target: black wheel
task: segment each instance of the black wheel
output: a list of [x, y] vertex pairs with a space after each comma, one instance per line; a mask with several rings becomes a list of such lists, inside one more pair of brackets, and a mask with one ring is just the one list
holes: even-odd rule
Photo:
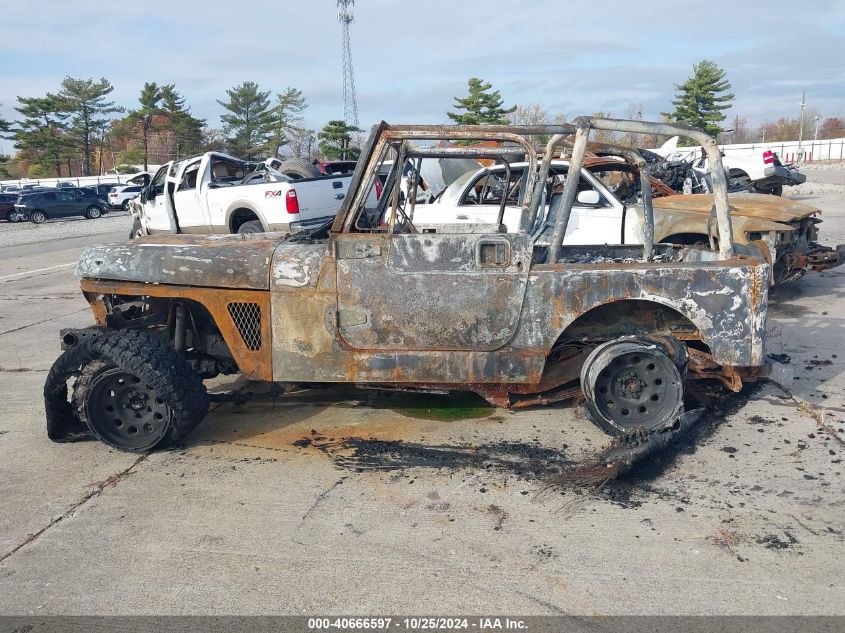
[[40, 224], [44, 223], [47, 219], [46, 214], [42, 211], [36, 210], [31, 213], [29, 218], [32, 223], [36, 224]]
[[748, 175], [742, 171], [738, 171], [730, 174], [729, 184], [733, 190], [751, 191], [751, 181]]
[[122, 203], [121, 207], [123, 211], [128, 212], [129, 210], [130, 201], [131, 200], [127, 199]]
[[587, 405], [594, 419], [604, 430], [616, 435], [628, 433], [636, 429], [654, 431], [670, 426], [681, 412], [683, 407], [683, 378], [678, 368], [661, 347], [654, 343], [637, 337], [627, 337], [598, 346], [589, 356], [582, 367], [581, 382]]
[[756, 193], [767, 195], [781, 196], [783, 192], [783, 184], [778, 184], [770, 188], [764, 188], [753, 185], [751, 186], [750, 191]]
[[13, 223], [15, 222], [19, 222], [20, 220], [19, 216], [17, 214], [14, 210], [15, 209], [10, 209], [6, 214], [5, 219], [6, 217], [7, 222]]
[[142, 237], [147, 234], [143, 230], [140, 219], [136, 218], [133, 221], [131, 229], [129, 235], [129, 240], [137, 238]]
[[86, 209], [85, 214], [86, 219], [96, 219], [102, 216], [102, 210], [97, 205], [92, 205]]
[[321, 175], [319, 170], [310, 160], [301, 158], [291, 158], [286, 160], [279, 166], [278, 171], [295, 179], [310, 178], [318, 177]]
[[259, 220], [253, 220], [242, 223], [238, 228], [237, 233], [240, 234], [257, 233], [261, 233], [265, 232]]
[[137, 330], [123, 330], [99, 337], [90, 345], [95, 359], [85, 366], [75, 386], [74, 403], [91, 433], [106, 444], [121, 451], [144, 452], [167, 447], [187, 435], [202, 419], [208, 411], [209, 399], [201, 379], [183, 357], [162, 341]]

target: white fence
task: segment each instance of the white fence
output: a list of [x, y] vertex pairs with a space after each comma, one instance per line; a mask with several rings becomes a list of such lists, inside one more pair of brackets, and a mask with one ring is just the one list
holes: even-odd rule
[[[68, 182], [78, 187], [87, 186], [103, 183], [115, 183], [122, 184], [139, 175], [145, 172], [140, 171], [133, 174], [124, 175], [108, 174], [96, 176], [86, 176], [54, 178], [26, 178], [11, 180], [4, 180], [0, 181], [0, 186], [16, 185], [20, 186], [29, 184], [33, 184], [48, 187], [54, 187], [59, 183]], [[147, 173], [154, 174], [160, 166], [156, 165], [150, 165]]]
[[[845, 138], [826, 140], [805, 140], [800, 143], [796, 140], [761, 143], [731, 144], [719, 145], [726, 155], [735, 152], [763, 151], [767, 149], [778, 154], [781, 161], [785, 163], [799, 162], [803, 164], [827, 160], [845, 160]], [[678, 147], [675, 157], [685, 158], [694, 154], [700, 155], [700, 147]]]

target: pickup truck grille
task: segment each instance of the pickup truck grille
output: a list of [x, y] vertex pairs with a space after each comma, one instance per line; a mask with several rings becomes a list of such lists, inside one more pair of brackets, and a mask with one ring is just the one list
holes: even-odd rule
[[246, 347], [251, 351], [259, 351], [262, 345], [261, 326], [261, 310], [259, 304], [255, 303], [250, 303], [232, 302], [227, 305], [228, 311]]

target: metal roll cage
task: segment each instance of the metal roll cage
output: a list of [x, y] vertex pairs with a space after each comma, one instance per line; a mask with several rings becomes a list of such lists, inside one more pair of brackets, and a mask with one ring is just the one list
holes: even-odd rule
[[[567, 227], [575, 199], [591, 130], [597, 130], [686, 137], [700, 145], [708, 156], [714, 192], [714, 206], [718, 229], [720, 259], [727, 260], [735, 256], [727, 191], [727, 183], [720, 152], [713, 138], [699, 129], [677, 124], [578, 116], [573, 123], [533, 126], [489, 125], [471, 126], [427, 125], [390, 125], [384, 122], [374, 125], [361, 153], [361, 160], [353, 175], [350, 189], [356, 195], [346, 199], [332, 227], [332, 232], [350, 231], [357, 211], [367, 198], [379, 163], [390, 146], [397, 149], [399, 172], [407, 159], [460, 157], [467, 158], [499, 158], [510, 172], [508, 157], [523, 151], [528, 164], [519, 232], [526, 233], [534, 227], [542, 200], [542, 187], [537, 188], [537, 183], [545, 183], [557, 147], [571, 148], [568, 171], [562, 195], [563, 210], [555, 222], [549, 246], [548, 263], [555, 263], [560, 258]], [[650, 186], [641, 186], [645, 219], [643, 257], [647, 262], [653, 257], [654, 221]], [[649, 184], [649, 171], [646, 162], [636, 149], [617, 145], [591, 144], [591, 147], [618, 153], [635, 164], [639, 170], [641, 183]], [[442, 140], [471, 141], [493, 141], [512, 144], [508, 147], [414, 147], [411, 142]], [[538, 167], [537, 151], [528, 136], [550, 136]], [[399, 186], [395, 184], [391, 193], [391, 223], [396, 219]], [[367, 192], [360, 186], [362, 182], [369, 184]], [[504, 203], [498, 213], [500, 225]], [[574, 134], [574, 141], [566, 140]]]

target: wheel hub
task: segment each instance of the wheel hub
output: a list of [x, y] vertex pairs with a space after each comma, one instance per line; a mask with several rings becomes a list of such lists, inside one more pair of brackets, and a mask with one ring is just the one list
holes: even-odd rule
[[170, 413], [169, 409], [153, 388], [145, 384], [136, 376], [118, 368], [112, 368], [104, 371], [93, 379], [85, 403], [84, 411], [86, 419], [96, 430], [99, 435], [107, 439], [110, 444], [122, 449], [138, 451], [154, 446], [167, 431]]
[[638, 351], [621, 350], [618, 356], [608, 358], [607, 363], [595, 376], [594, 389], [594, 405], [601, 416], [616, 429], [626, 431], [638, 428], [653, 429], [662, 427], [678, 411], [681, 404], [680, 374], [674, 364], [665, 354], [643, 346]]

